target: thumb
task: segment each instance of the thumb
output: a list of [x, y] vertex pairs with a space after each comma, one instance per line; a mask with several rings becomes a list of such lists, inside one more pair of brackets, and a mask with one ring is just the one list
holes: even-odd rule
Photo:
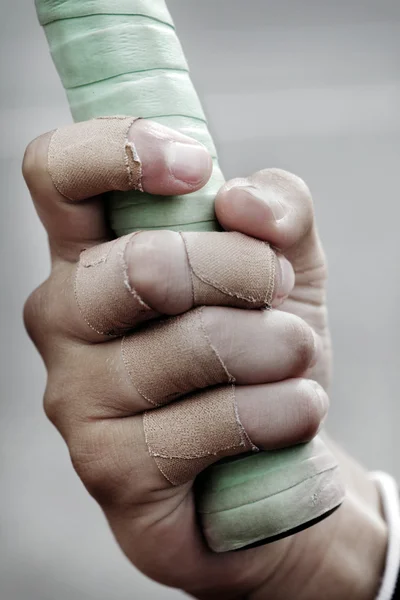
[[218, 220], [225, 229], [239, 231], [250, 236], [267, 241], [282, 252], [291, 263], [297, 279], [295, 289], [298, 296], [301, 287], [306, 295], [305, 301], [319, 304], [324, 301], [324, 284], [326, 277], [326, 260], [316, 227], [312, 198], [307, 185], [298, 177], [288, 172], [277, 169], [265, 169], [247, 178], [231, 180], [222, 187], [216, 199], [216, 212]]

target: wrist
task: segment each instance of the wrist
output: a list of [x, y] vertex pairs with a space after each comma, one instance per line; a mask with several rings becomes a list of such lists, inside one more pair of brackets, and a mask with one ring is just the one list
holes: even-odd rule
[[373, 512], [360, 502], [353, 494], [349, 493], [340, 509], [325, 521], [294, 537], [290, 551], [284, 564], [276, 575], [249, 596], [249, 600], [263, 600], [272, 597], [276, 600], [286, 600], [293, 597], [299, 600], [318, 600], [322, 597], [328, 600], [340, 600], [347, 598], [354, 600], [375, 600], [384, 569], [387, 543], [387, 527], [381, 515]]
[[384, 516], [377, 486], [363, 468], [327, 439], [326, 440], [338, 458], [347, 492], [344, 503], [332, 516], [311, 528], [292, 537], [291, 546], [285, 559], [276, 573], [263, 586], [259, 587], [249, 596], [250, 600], [264, 600], [272, 596], [275, 600], [287, 600], [292, 597], [301, 600], [320, 600], [321, 596], [328, 600], [340, 600], [347, 598], [354, 600], [374, 600], [378, 593], [384, 571], [388, 539], [388, 530]]
[[382, 575], [384, 571], [388, 536], [387, 527], [385, 522], [379, 511], [374, 511], [354, 494], [349, 492], [342, 509], [338, 514], [337, 531], [327, 549], [326, 558], [320, 572], [320, 576], [316, 578], [314, 595], [308, 597], [319, 598], [319, 584], [331, 592], [325, 596], [332, 599], [350, 598], [354, 600], [374, 600], [377, 595]]
[[400, 559], [400, 506], [399, 491], [397, 483], [393, 477], [383, 472], [375, 472], [370, 474], [371, 479], [376, 482], [379, 488], [385, 520], [388, 530], [388, 543], [385, 564], [385, 569], [376, 600], [388, 600], [400, 596], [400, 581], [399, 577]]

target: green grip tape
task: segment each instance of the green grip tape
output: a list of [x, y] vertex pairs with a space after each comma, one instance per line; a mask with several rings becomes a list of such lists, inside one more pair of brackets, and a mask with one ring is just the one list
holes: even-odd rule
[[[122, 114], [151, 119], [194, 138], [205, 145], [213, 158], [214, 167], [211, 179], [204, 188], [188, 195], [165, 198], [138, 192], [114, 192], [109, 195], [110, 219], [112, 228], [118, 236], [137, 230], [165, 228], [175, 230], [211, 231], [219, 229], [214, 213], [214, 199], [224, 180], [200, 102], [189, 76], [188, 67], [170, 15], [163, 0], [36, 0], [37, 15], [44, 28], [53, 59], [66, 91], [74, 121], [81, 121], [100, 116]], [[306, 525], [337, 507], [341, 502], [343, 493], [336, 479], [337, 466], [322, 442], [318, 441], [287, 450], [235, 458], [210, 467], [200, 476], [197, 488], [198, 509], [202, 516], [203, 530], [210, 545], [216, 552], [240, 548], [264, 539], [270, 540]]]
[[218, 229], [214, 214], [214, 199], [224, 180], [218, 162], [215, 149], [198, 96], [190, 79], [187, 64], [170, 15], [163, 0], [66, 0], [37, 0], [36, 5], [40, 22], [44, 28], [52, 57], [66, 91], [72, 115], [76, 122], [100, 116], [120, 114], [138, 116], [155, 121], [180, 131], [204, 144], [213, 158], [214, 166], [210, 180], [204, 188], [187, 196], [159, 197], [137, 192], [115, 192], [109, 195], [111, 227], [120, 236], [135, 230], [164, 228], [179, 230], [212, 231]]

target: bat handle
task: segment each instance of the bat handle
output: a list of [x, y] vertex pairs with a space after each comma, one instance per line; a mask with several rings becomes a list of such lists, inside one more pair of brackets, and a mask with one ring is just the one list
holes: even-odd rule
[[[138, 192], [114, 192], [109, 197], [111, 227], [119, 236], [135, 230], [164, 228], [177, 230], [211, 231], [219, 228], [214, 216], [214, 199], [224, 180], [218, 164], [217, 155], [198, 96], [190, 79], [187, 64], [164, 0], [63, 0], [35, 0], [39, 19], [45, 30], [52, 56], [66, 91], [73, 118], [80, 121], [98, 116], [124, 114], [151, 119], [179, 130], [205, 144], [214, 159], [213, 176], [203, 189], [184, 197], [159, 198]], [[199, 477], [196, 485], [197, 505], [206, 539], [213, 550], [223, 552], [275, 539], [303, 528], [326, 516], [341, 504], [343, 497], [336, 461], [320, 439], [316, 438], [310, 443], [288, 449], [225, 460], [209, 468]]]

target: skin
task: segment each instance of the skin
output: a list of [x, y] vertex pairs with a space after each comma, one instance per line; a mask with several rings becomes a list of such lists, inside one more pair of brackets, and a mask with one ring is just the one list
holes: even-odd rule
[[[120, 358], [120, 340], [101, 337], [86, 326], [74, 301], [73, 280], [81, 249], [100, 244], [112, 237], [107, 225], [101, 196], [73, 203], [57, 192], [47, 171], [48, 133], [30, 143], [25, 153], [23, 173], [39, 215], [47, 231], [52, 261], [51, 275], [27, 300], [24, 317], [27, 329], [43, 358], [49, 375], [44, 401], [45, 413], [65, 438], [74, 467], [89, 491], [100, 504], [120, 546], [134, 565], [149, 577], [164, 584], [180, 588], [198, 599], [336, 599], [373, 600], [384, 566], [387, 536], [378, 495], [365, 470], [328, 440], [341, 465], [348, 493], [344, 504], [330, 518], [301, 533], [270, 545], [235, 553], [213, 554], [207, 547], [196, 522], [191, 481], [175, 488], [163, 477], [148, 452], [143, 433], [142, 412], [153, 408], [135, 391]], [[221, 307], [204, 308], [205, 323], [212, 340], [237, 382], [237, 404], [243, 425], [254, 443], [265, 449], [291, 445], [313, 438], [321, 426], [329, 405], [327, 393], [331, 372], [331, 348], [325, 300], [326, 262], [316, 227], [311, 196], [306, 184], [296, 176], [277, 169], [265, 169], [245, 179], [234, 179], [224, 185], [216, 199], [216, 214], [222, 226], [269, 242], [277, 250], [274, 310], [264, 313]], [[189, 270], [179, 236], [169, 232], [145, 232], [135, 236], [125, 252], [130, 284], [154, 310], [154, 318], [161, 314], [174, 315], [190, 310], [193, 305]], [[211, 161], [202, 145], [189, 141], [198, 152], [198, 160], [180, 158], [179, 165], [171, 163], [171, 156], [186, 156], [170, 150], [182, 140], [179, 134], [144, 121], [135, 122], [129, 134], [143, 162], [143, 188], [151, 193], [182, 194], [201, 188], [210, 176]]]

